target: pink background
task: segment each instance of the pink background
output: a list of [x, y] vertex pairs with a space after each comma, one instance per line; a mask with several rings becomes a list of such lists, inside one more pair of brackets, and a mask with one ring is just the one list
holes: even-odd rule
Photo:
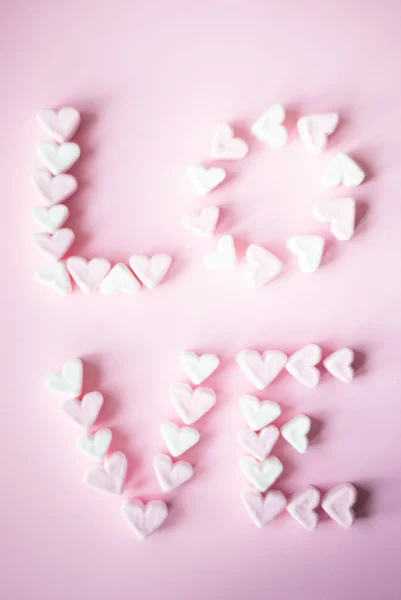
[[[319, 0], [163, 2], [73, 0], [69, 2], [2, 0], [0, 121], [1, 125], [0, 166], [2, 186], [2, 422], [0, 445], [2, 459], [0, 532], [1, 566], [0, 597], [6, 599], [76, 600], [120, 598], [173, 598], [177, 600], [256, 598], [395, 599], [401, 596], [399, 553], [401, 539], [400, 292], [401, 111], [399, 77], [401, 6], [397, 0], [340, 0], [330, 3]], [[280, 348], [289, 353], [312, 341], [322, 344], [325, 354], [346, 345], [357, 351], [357, 378], [349, 387], [325, 374], [318, 389], [310, 392], [285, 373], [261, 396], [283, 403], [282, 423], [301, 411], [314, 418], [313, 444], [303, 457], [280, 440], [275, 451], [286, 467], [277, 487], [290, 494], [311, 483], [323, 491], [338, 483], [351, 480], [360, 489], [359, 518], [350, 532], [322, 517], [318, 530], [310, 535], [285, 513], [264, 530], [255, 529], [244, 510], [238, 494], [246, 482], [236, 463], [243, 453], [235, 437], [244, 424], [238, 409], [238, 395], [253, 391], [234, 363], [240, 348]], [[106, 395], [100, 423], [114, 429], [113, 449], [126, 451], [129, 461], [128, 493], [146, 499], [162, 497], [152, 469], [152, 456], [163, 448], [158, 429], [160, 422], [175, 417], [168, 395], [169, 385], [184, 378], [176, 357], [184, 349], [214, 352], [221, 356], [221, 368], [209, 381], [218, 393], [218, 405], [200, 424], [202, 442], [186, 455], [198, 471], [193, 481], [169, 495], [170, 515], [164, 528], [144, 543], [137, 541], [120, 515], [121, 498], [104, 496], [82, 485], [83, 472], [91, 463], [74, 448], [75, 430], [59, 411], [58, 399], [43, 389], [43, 378], [70, 357], [79, 356], [85, 360], [85, 391], [98, 389]], [[83, 112], [83, 123], [75, 140], [82, 146], [82, 158], [72, 172], [79, 179], [79, 192], [68, 202], [72, 215], [68, 223], [78, 235], [73, 254], [127, 262], [131, 253], [167, 251], [175, 262], [163, 286], [131, 297], [74, 294], [64, 299], [33, 282], [33, 271], [46, 263], [29, 242], [34, 228], [28, 212], [37, 202], [29, 178], [36, 161], [35, 143], [42, 135], [34, 121], [37, 108], [73, 105]], [[245, 285], [242, 271], [219, 273], [203, 269], [200, 256], [216, 243], [193, 236], [179, 225], [182, 214], [215, 202], [223, 208], [218, 233], [233, 233], [241, 256], [248, 243], [265, 244], [287, 263], [285, 273], [273, 284], [255, 292]], [[351, 152], [367, 170], [368, 180], [354, 192], [359, 205], [357, 235], [347, 244], [331, 240], [327, 227], [312, 220], [311, 209], [318, 200], [348, 193], [342, 190], [327, 193], [318, 182], [329, 157], [338, 149]], [[208, 161], [211, 137], [217, 122], [230, 121], [252, 146], [248, 159], [228, 165], [228, 181], [204, 200], [195, 197], [183, 174], [188, 164]], [[341, 124], [323, 158], [310, 158], [295, 137], [294, 124], [298, 116], [326, 110], [340, 111]], [[290, 145], [274, 152], [249, 136], [250, 124], [274, 102], [283, 102], [289, 111]], [[300, 273], [284, 245], [290, 234], [323, 232], [329, 240], [322, 267], [313, 276]]]

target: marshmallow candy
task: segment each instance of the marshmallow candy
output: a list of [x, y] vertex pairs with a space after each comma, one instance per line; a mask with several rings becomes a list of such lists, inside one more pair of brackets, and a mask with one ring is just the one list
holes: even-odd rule
[[215, 232], [220, 212], [218, 206], [204, 207], [199, 213], [193, 213], [182, 217], [181, 223], [188, 230], [200, 236], [207, 238], [211, 238]]
[[278, 375], [286, 363], [287, 357], [284, 353], [278, 350], [269, 350], [261, 354], [254, 350], [243, 350], [238, 353], [236, 357], [237, 363], [241, 370], [253, 386], [260, 390], [262, 390], [270, 384]]
[[120, 291], [123, 293], [134, 294], [140, 290], [140, 284], [129, 268], [124, 263], [117, 263], [108, 273], [99, 286], [99, 291], [105, 295], [111, 295]]
[[94, 425], [97, 419], [103, 403], [103, 395], [99, 392], [96, 391], [85, 394], [81, 401], [76, 398], [69, 398], [61, 403], [61, 407], [64, 412], [75, 425], [87, 431]]
[[255, 431], [258, 431], [275, 420], [281, 413], [281, 408], [278, 403], [267, 400], [263, 401], [259, 401], [255, 396], [249, 395], [244, 395], [239, 399], [241, 411], [249, 427]]
[[165, 422], [160, 425], [160, 431], [163, 438], [170, 453], [174, 457], [180, 456], [199, 441], [200, 435], [197, 429], [190, 427], [179, 427], [175, 424], [171, 422]]
[[205, 196], [215, 188], [225, 179], [226, 175], [225, 170], [219, 167], [214, 167], [207, 169], [199, 164], [195, 166], [191, 166], [187, 168], [186, 175], [193, 186], [197, 194], [201, 196]]
[[303, 117], [297, 121], [297, 127], [300, 139], [306, 149], [310, 154], [315, 155], [321, 154], [327, 147], [328, 136], [334, 132], [338, 125], [339, 119], [338, 114], [334, 113], [328, 113], [326, 114], [320, 114]]
[[251, 131], [258, 139], [273, 148], [281, 148], [287, 143], [288, 137], [287, 129], [282, 124], [285, 119], [285, 108], [280, 104], [275, 104], [268, 109], [252, 126]]
[[170, 389], [170, 397], [173, 405], [179, 416], [184, 423], [188, 425], [195, 423], [215, 405], [216, 401], [216, 394], [212, 389], [204, 387], [200, 387], [194, 390], [187, 384], [183, 383], [179, 383], [173, 385]]
[[251, 287], [260, 287], [276, 278], [282, 271], [283, 267], [283, 263], [272, 253], [261, 246], [253, 244], [247, 248], [246, 254], [246, 258], [249, 265], [249, 269], [247, 273], [247, 278], [248, 282]]
[[66, 262], [69, 273], [80, 289], [86, 294], [95, 291], [104, 279], [110, 269], [110, 263], [108, 260], [101, 258], [94, 258], [88, 261], [80, 257], [70, 257]]
[[314, 486], [308, 486], [307, 488], [294, 494], [294, 495], [288, 503], [286, 508], [289, 514], [299, 523], [309, 531], [316, 529], [318, 522], [318, 515], [314, 509], [318, 507], [320, 500], [320, 493]]
[[365, 179], [365, 173], [357, 163], [346, 154], [339, 152], [333, 158], [328, 165], [321, 180], [322, 185], [327, 188], [334, 188], [341, 184], [347, 187], [355, 187], [360, 185]]
[[351, 483], [345, 483], [337, 486], [324, 495], [321, 505], [324, 511], [334, 520], [340, 525], [346, 528], [350, 528], [354, 522], [355, 516], [354, 510], [352, 508], [356, 501], [357, 497], [357, 490]]
[[77, 181], [72, 175], [66, 174], [59, 174], [54, 177], [46, 170], [38, 168], [34, 170], [32, 179], [36, 191], [39, 197], [45, 206], [51, 207], [68, 199], [77, 189]]
[[329, 222], [332, 235], [339, 241], [347, 241], [352, 238], [355, 228], [355, 200], [351, 198], [339, 198], [324, 201], [315, 206], [313, 212], [313, 217], [320, 222]]
[[161, 453], [154, 456], [153, 464], [157, 479], [162, 490], [166, 492], [173, 490], [192, 478], [193, 474], [193, 468], [190, 463], [180, 460], [173, 463], [169, 456]]
[[297, 235], [299, 236], [294, 236], [288, 239], [286, 243], [287, 248], [296, 256], [298, 257], [298, 264], [301, 271], [305, 273], [315, 272], [318, 268], [320, 264], [324, 250], [325, 242], [324, 238], [320, 236], [310, 235]]
[[205, 267], [217, 270], [228, 270], [235, 269], [237, 265], [237, 257], [233, 237], [230, 235], [224, 235], [219, 240], [217, 244], [217, 249], [207, 252], [203, 257], [202, 262]]
[[161, 526], [168, 516], [168, 509], [166, 504], [162, 501], [149, 501], [146, 505], [138, 499], [131, 499], [124, 502], [122, 506], [122, 513], [131, 528], [140, 540], [144, 540]]
[[69, 170], [80, 157], [80, 149], [78, 145], [74, 143], [65, 143], [59, 146], [54, 141], [45, 141], [37, 143], [37, 150], [42, 160], [45, 165], [53, 175], [57, 175]]
[[219, 366], [219, 358], [213, 354], [208, 354], [198, 355], [194, 352], [181, 352], [179, 356], [179, 361], [185, 372], [193, 384], [198, 385], [208, 378]]
[[310, 418], [302, 414], [297, 416], [283, 426], [281, 428], [281, 434], [287, 442], [299, 452], [304, 453], [308, 450], [309, 442], [307, 435], [310, 432], [311, 422]]
[[269, 455], [279, 436], [279, 429], [273, 425], [262, 428], [258, 434], [250, 428], [244, 430], [239, 433], [237, 439], [241, 446], [250, 454], [260, 461], [262, 461]]
[[254, 457], [244, 457], [239, 460], [239, 465], [241, 470], [248, 479], [260, 492], [264, 492], [273, 484], [283, 471], [283, 466], [280, 460], [276, 457], [273, 456], [266, 459], [262, 462], [258, 462]]
[[60, 295], [68, 295], [72, 290], [70, 278], [67, 270], [64, 264], [58, 262], [46, 266], [43, 268], [35, 272], [35, 280], [42, 285], [52, 287], [53, 291]]
[[71, 139], [78, 128], [81, 121], [80, 113], [76, 109], [69, 107], [60, 109], [58, 112], [50, 109], [45, 109], [37, 111], [36, 116], [37, 120], [48, 135], [58, 143], [63, 143]]
[[286, 498], [282, 492], [275, 490], [270, 491], [264, 496], [258, 491], [251, 487], [247, 487], [241, 490], [241, 498], [248, 514], [257, 527], [262, 528], [275, 518], [286, 506]]
[[89, 486], [101, 491], [112, 494], [121, 495], [124, 488], [127, 470], [127, 459], [124, 453], [120, 452], [115, 452], [105, 459], [103, 465], [98, 467], [93, 467], [86, 472], [85, 477], [85, 483]]
[[70, 214], [68, 208], [64, 205], [59, 204], [49, 208], [41, 207], [36, 207], [31, 209], [31, 214], [32, 218], [36, 224], [50, 234], [54, 234], [65, 222]]
[[53, 236], [46, 233], [35, 233], [33, 237], [33, 242], [38, 249], [49, 259], [57, 261], [63, 257], [72, 245], [75, 239], [75, 234], [70, 228], [64, 228], [56, 231]]
[[162, 280], [171, 266], [172, 260], [170, 256], [166, 254], [157, 254], [150, 257], [150, 258], [144, 255], [135, 255], [130, 257], [129, 262], [131, 269], [144, 286], [150, 289], [155, 288]]
[[100, 429], [92, 435], [88, 434], [78, 437], [76, 442], [78, 447], [92, 458], [98, 461], [103, 461], [105, 456], [106, 455], [112, 440], [112, 433], [110, 429]]
[[53, 373], [47, 376], [45, 380], [45, 386], [49, 391], [70, 396], [78, 396], [82, 393], [83, 371], [83, 362], [78, 358], [68, 360], [63, 366], [61, 371]]
[[322, 354], [321, 348], [315, 344], [310, 344], [305, 346], [290, 356], [287, 361], [285, 368], [294, 378], [307, 387], [312, 388], [316, 388], [320, 380], [320, 371], [314, 366], [320, 362]]
[[354, 352], [348, 348], [343, 348], [333, 353], [324, 360], [323, 364], [329, 373], [344, 383], [351, 383], [354, 377], [354, 371], [351, 365], [354, 359]]
[[246, 142], [239, 138], [234, 138], [234, 131], [232, 127], [226, 123], [220, 123], [217, 127], [213, 138], [211, 152], [211, 156], [213, 159], [228, 160], [236, 160], [244, 158], [248, 152], [248, 146]]

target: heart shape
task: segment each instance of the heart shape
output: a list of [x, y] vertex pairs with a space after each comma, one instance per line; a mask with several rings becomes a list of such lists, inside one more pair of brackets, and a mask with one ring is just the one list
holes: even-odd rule
[[241, 411], [249, 427], [255, 431], [258, 431], [275, 420], [281, 413], [281, 408], [278, 403], [267, 400], [263, 401], [259, 401], [255, 396], [249, 395], [244, 395], [239, 399]]
[[139, 291], [141, 286], [137, 279], [124, 263], [117, 263], [108, 273], [99, 286], [99, 291], [105, 295], [111, 295], [120, 291], [123, 293], [133, 294]]
[[285, 440], [300, 453], [304, 453], [308, 450], [309, 442], [307, 435], [310, 431], [311, 423], [310, 418], [302, 414], [297, 416], [283, 426], [281, 428], [281, 433]]
[[38, 168], [34, 170], [32, 179], [36, 190], [39, 197], [45, 206], [50, 207], [66, 200], [76, 191], [78, 186], [74, 176], [67, 174], [60, 174], [53, 177], [48, 171]]
[[185, 452], [199, 441], [200, 437], [199, 431], [191, 427], [179, 427], [175, 424], [171, 422], [165, 422], [160, 425], [160, 432], [171, 455], [175, 457], [179, 456]]
[[306, 149], [310, 154], [315, 155], [321, 154], [326, 149], [328, 140], [328, 135], [332, 134], [338, 126], [339, 118], [337, 113], [328, 113], [326, 114], [320, 114], [303, 117], [297, 121], [297, 127], [300, 139]]
[[37, 144], [37, 150], [42, 160], [46, 166], [53, 175], [58, 175], [70, 169], [80, 157], [80, 149], [78, 145], [70, 142], [64, 143], [59, 146], [54, 141], [42, 141]]
[[99, 429], [94, 435], [88, 434], [77, 438], [77, 446], [92, 458], [99, 461], [102, 461], [107, 453], [112, 440], [112, 433], [110, 429]]
[[208, 354], [198, 355], [194, 352], [190, 352], [181, 352], [179, 356], [179, 361], [185, 372], [193, 384], [198, 385], [207, 379], [218, 367], [220, 362], [218, 357], [213, 354]]
[[62, 370], [48, 375], [45, 380], [45, 387], [49, 390], [58, 394], [79, 396], [82, 392], [83, 372], [83, 365], [81, 359], [75, 358], [77, 359], [70, 359], [63, 365]]
[[225, 179], [226, 175], [225, 170], [219, 167], [214, 167], [207, 169], [201, 165], [187, 167], [186, 175], [193, 186], [197, 194], [204, 197], [220, 184]]
[[365, 173], [357, 163], [350, 157], [347, 154], [339, 152], [334, 157], [328, 165], [321, 180], [322, 185], [327, 188], [334, 188], [341, 184], [342, 184], [346, 187], [355, 187], [360, 185], [365, 179]]
[[71, 229], [67, 228], [57, 230], [52, 236], [46, 233], [35, 233], [33, 237], [33, 242], [38, 249], [49, 259], [57, 261], [63, 257], [72, 245], [75, 239], [75, 234]]
[[247, 487], [242, 490], [240, 495], [246, 510], [250, 517], [257, 527], [262, 528], [276, 517], [286, 506], [286, 498], [282, 492], [275, 490], [268, 492], [263, 498], [263, 495], [255, 489], [251, 487]]
[[48, 135], [56, 141], [62, 143], [68, 141], [74, 134], [78, 128], [81, 121], [80, 113], [74, 108], [66, 107], [68, 108], [63, 108], [57, 112], [51, 109], [45, 109], [37, 111], [36, 116], [37, 119]]
[[153, 464], [157, 479], [162, 490], [166, 492], [173, 490], [192, 478], [193, 474], [193, 469], [190, 463], [181, 460], [173, 463], [169, 456], [162, 454], [158, 454], [154, 457]]
[[65, 223], [69, 215], [69, 210], [65, 205], [59, 204], [50, 208], [40, 207], [31, 208], [31, 215], [36, 224], [48, 233], [53, 234]]
[[282, 352], [278, 350], [270, 350], [266, 351], [262, 354], [254, 350], [243, 350], [238, 353], [236, 357], [237, 363], [241, 370], [247, 378], [257, 389], [262, 390], [270, 384], [276, 378], [283, 368], [288, 357]]
[[100, 491], [112, 494], [121, 495], [124, 488], [127, 470], [127, 459], [124, 453], [120, 452], [115, 452], [106, 458], [102, 466], [91, 467], [85, 474], [85, 483], [89, 486], [94, 488]]
[[109, 271], [111, 266], [108, 260], [101, 258], [94, 258], [89, 261], [80, 257], [71, 257], [66, 262], [69, 273], [80, 289], [86, 294], [95, 291], [104, 279]]
[[313, 210], [313, 217], [320, 222], [329, 222], [332, 235], [339, 241], [346, 241], [352, 238], [355, 228], [355, 200], [351, 198], [339, 198], [337, 199], [333, 199], [322, 202], [315, 206]]
[[349, 483], [345, 483], [337, 486], [325, 494], [321, 505], [323, 509], [332, 519], [345, 528], [350, 528], [354, 522], [355, 514], [352, 508], [356, 501], [357, 497], [357, 491], [353, 485]]
[[264, 428], [258, 433], [249, 428], [244, 430], [239, 433], [237, 438], [242, 447], [250, 454], [260, 461], [262, 461], [269, 455], [279, 436], [279, 429], [273, 425]]
[[248, 146], [246, 142], [239, 138], [234, 138], [234, 130], [228, 123], [220, 123], [217, 127], [213, 138], [211, 152], [211, 156], [213, 159], [228, 160], [236, 160], [244, 158], [248, 152]]
[[156, 254], [149, 258], [144, 255], [134, 255], [130, 257], [129, 262], [131, 269], [144, 286], [150, 289], [155, 288], [162, 280], [171, 266], [172, 260], [170, 256], [166, 254]]
[[250, 268], [247, 274], [248, 281], [251, 287], [260, 287], [276, 278], [282, 271], [283, 267], [283, 263], [272, 253], [261, 246], [252, 243], [247, 249], [246, 254], [246, 258], [249, 264]]
[[48, 265], [41, 269], [35, 272], [35, 280], [42, 285], [51, 286], [54, 292], [60, 295], [67, 295], [72, 292], [71, 283], [67, 269], [63, 263], [53, 263], [55, 264]]
[[308, 486], [307, 488], [295, 494], [287, 505], [287, 510], [294, 519], [309, 531], [316, 529], [318, 522], [318, 515], [314, 509], [318, 507], [320, 500], [320, 493], [314, 486]]
[[208, 268], [218, 270], [228, 270], [235, 269], [237, 265], [237, 257], [233, 237], [230, 235], [224, 235], [219, 239], [216, 250], [211, 250], [204, 255], [202, 261], [203, 265]]
[[323, 364], [329, 373], [344, 383], [351, 383], [354, 377], [354, 370], [351, 365], [354, 359], [354, 352], [348, 348], [343, 348], [334, 352], [323, 361]]
[[205, 238], [210, 238], [213, 236], [218, 220], [220, 211], [218, 207], [214, 206], [204, 208], [198, 213], [194, 213], [187, 215], [182, 218], [182, 225], [190, 231]]
[[251, 131], [258, 139], [273, 148], [281, 148], [287, 143], [288, 137], [287, 129], [282, 124], [285, 119], [285, 108], [280, 104], [275, 104], [268, 109], [252, 126]]
[[322, 354], [321, 348], [315, 344], [310, 344], [305, 346], [290, 356], [287, 361], [285, 368], [291, 375], [301, 383], [311, 389], [316, 387], [320, 380], [320, 371], [314, 366], [320, 362]]
[[149, 501], [146, 505], [137, 499], [132, 499], [124, 502], [122, 509], [122, 513], [131, 528], [140, 540], [145, 539], [160, 527], [166, 519], [168, 515], [168, 509], [166, 504], [162, 501]]
[[296, 256], [298, 257], [298, 262], [300, 270], [305, 273], [315, 272], [318, 268], [320, 264], [324, 250], [325, 242], [324, 238], [320, 236], [310, 235], [297, 235], [299, 236], [294, 236], [288, 239], [286, 243], [287, 248]]
[[96, 391], [85, 394], [81, 401], [76, 398], [69, 398], [61, 404], [61, 408], [75, 425], [87, 431], [93, 426], [97, 419], [103, 404], [103, 395], [99, 392]]
[[194, 423], [210, 410], [216, 404], [216, 394], [212, 389], [204, 387], [200, 387], [194, 390], [187, 384], [183, 383], [179, 383], [173, 385], [170, 389], [170, 396], [172, 403], [180, 418], [185, 424], [189, 425]]
[[248, 479], [260, 492], [264, 492], [273, 484], [283, 471], [283, 466], [279, 458], [272, 456], [259, 463], [254, 457], [247, 456], [239, 460], [239, 465], [242, 472]]

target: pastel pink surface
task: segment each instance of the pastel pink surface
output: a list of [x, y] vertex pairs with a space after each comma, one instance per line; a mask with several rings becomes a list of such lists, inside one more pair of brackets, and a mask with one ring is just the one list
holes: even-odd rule
[[[401, 8], [399, 2], [295, 0], [129, 2], [4, 0], [2, 6], [0, 119], [1, 123], [0, 168], [3, 198], [0, 243], [3, 290], [1, 295], [3, 396], [7, 401], [1, 415], [0, 451], [2, 456], [0, 542], [2, 560], [0, 596], [8, 600], [30, 599], [34, 593], [43, 600], [108, 600], [112, 597], [160, 600], [172, 589], [177, 600], [216, 600], [266, 596], [266, 564], [270, 597], [285, 600], [316, 597], [326, 600], [397, 600], [401, 595], [398, 554], [401, 541], [400, 281], [395, 264], [401, 254], [400, 211], [401, 117], [399, 71]], [[244, 453], [236, 438], [244, 423], [236, 398], [255, 391], [234, 362], [236, 353], [245, 348], [280, 348], [289, 355], [311, 341], [323, 346], [323, 359], [338, 348], [349, 347], [356, 353], [354, 382], [346, 386], [323, 370], [319, 386], [311, 392], [283, 371], [265, 392], [284, 407], [280, 426], [301, 411], [322, 424], [306, 455], [300, 455], [280, 439], [274, 447], [285, 468], [277, 487], [289, 497], [310, 483], [325, 491], [346, 480], [360, 487], [355, 524], [348, 532], [323, 515], [315, 533], [305, 531], [285, 512], [261, 531], [250, 523], [238, 495], [244, 480], [235, 463]], [[74, 448], [75, 429], [59, 409], [59, 399], [43, 389], [43, 378], [75, 355], [85, 359], [84, 393], [98, 388], [106, 396], [98, 424], [113, 429], [112, 451], [121, 450], [129, 456], [127, 491], [145, 501], [163, 497], [152, 468], [153, 457], [163, 449], [158, 424], [175, 416], [168, 395], [170, 385], [184, 376], [176, 356], [187, 349], [218, 354], [222, 365], [207, 383], [218, 392], [218, 405], [199, 422], [202, 439], [187, 455], [197, 474], [169, 496], [170, 518], [144, 544], [138, 543], [120, 514], [121, 499], [87, 489], [81, 481], [90, 461]], [[68, 201], [70, 228], [77, 234], [73, 252], [88, 259], [97, 256], [125, 264], [133, 253], [169, 253], [174, 259], [170, 277], [152, 293], [143, 290], [134, 296], [73, 293], [63, 298], [35, 282], [32, 273], [48, 263], [32, 245], [31, 207], [39, 204], [29, 177], [39, 163], [35, 146], [40, 134], [34, 115], [39, 107], [75, 106], [83, 115], [75, 139], [83, 153], [71, 170], [80, 186]], [[284, 241], [299, 232], [329, 236], [328, 227], [311, 218], [313, 207], [322, 199], [349, 195], [345, 189], [323, 190], [319, 180], [329, 159], [341, 149], [361, 161], [369, 176], [352, 194], [358, 204], [356, 233], [348, 243], [329, 241], [319, 270], [310, 277], [293, 269]], [[221, 206], [218, 234], [233, 233], [241, 256], [250, 243], [265, 245], [287, 264], [283, 276], [256, 291], [247, 287], [241, 272], [215, 273], [201, 267], [201, 257], [214, 243], [187, 232], [180, 217], [208, 205]], [[206, 198], [196, 198], [184, 176], [188, 164], [207, 161], [215, 125], [225, 120], [251, 145], [246, 160], [224, 164], [228, 178]], [[310, 157], [297, 139], [296, 121], [303, 115], [339, 111], [340, 123], [322, 157]], [[275, 152], [249, 135], [251, 124], [277, 100], [287, 107], [290, 138], [286, 147]]]

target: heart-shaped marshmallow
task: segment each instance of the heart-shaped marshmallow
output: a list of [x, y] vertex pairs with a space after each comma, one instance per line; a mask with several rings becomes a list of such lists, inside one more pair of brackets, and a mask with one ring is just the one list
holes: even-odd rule
[[33, 237], [33, 242], [38, 249], [49, 259], [57, 261], [61, 259], [70, 248], [75, 239], [75, 234], [70, 228], [63, 228], [55, 232], [53, 236], [46, 233], [35, 233]]
[[110, 429], [101, 429], [92, 434], [87, 434], [83, 436], [79, 436], [77, 439], [77, 446], [92, 458], [99, 461], [103, 461], [105, 456], [106, 455], [112, 440], [112, 433]]
[[78, 396], [82, 393], [83, 371], [83, 364], [80, 358], [68, 360], [63, 366], [61, 371], [53, 373], [47, 376], [45, 380], [45, 387], [52, 392], [70, 396]]
[[258, 139], [273, 148], [281, 148], [287, 143], [288, 137], [287, 129], [282, 124], [285, 119], [285, 108], [280, 104], [275, 104], [268, 109], [252, 126], [251, 131]]
[[65, 222], [69, 215], [69, 210], [65, 205], [59, 204], [50, 208], [40, 207], [31, 208], [31, 215], [36, 224], [50, 234], [54, 234]]
[[303, 117], [297, 121], [297, 127], [300, 139], [306, 149], [310, 154], [315, 155], [321, 154], [327, 148], [328, 135], [332, 134], [338, 126], [339, 118], [337, 113], [329, 113], [325, 114], [320, 114]]
[[81, 121], [80, 113], [75, 108], [66, 107], [57, 112], [50, 109], [37, 110], [36, 117], [38, 121], [44, 129], [47, 134], [57, 142], [62, 143], [71, 139], [78, 128]]
[[249, 283], [251, 287], [260, 287], [276, 278], [282, 271], [283, 267], [283, 263], [272, 253], [261, 246], [253, 244], [247, 248], [246, 257], [250, 267], [247, 273], [248, 284]]
[[110, 263], [108, 260], [101, 258], [94, 258], [89, 261], [80, 257], [71, 257], [66, 262], [69, 273], [80, 289], [86, 294], [95, 291], [104, 279], [110, 269]]
[[169, 456], [162, 454], [158, 454], [154, 457], [153, 464], [157, 479], [162, 490], [166, 492], [173, 490], [192, 478], [193, 474], [193, 469], [190, 463], [181, 460], [173, 463]]
[[35, 272], [35, 280], [42, 285], [51, 286], [54, 292], [60, 295], [68, 295], [72, 290], [70, 278], [64, 263], [55, 263], [46, 266], [43, 268]]
[[215, 188], [225, 179], [226, 175], [225, 170], [219, 167], [214, 167], [207, 169], [200, 165], [187, 167], [186, 174], [197, 194], [201, 196], [205, 196]]
[[309, 442], [307, 435], [309, 433], [311, 425], [311, 419], [301, 413], [281, 427], [281, 433], [285, 440], [300, 453], [304, 453], [308, 450]]
[[258, 433], [249, 428], [244, 430], [239, 433], [237, 438], [239, 443], [246, 451], [257, 459], [262, 461], [269, 455], [279, 436], [279, 429], [273, 425], [264, 428]]
[[198, 213], [193, 213], [182, 217], [182, 225], [191, 232], [206, 238], [211, 238], [215, 231], [219, 216], [219, 207], [214, 206], [204, 208]]
[[294, 495], [288, 503], [286, 508], [290, 515], [299, 523], [309, 531], [316, 529], [318, 522], [318, 515], [314, 509], [318, 507], [320, 500], [320, 493], [314, 486], [308, 486], [307, 488], [294, 494]]
[[58, 146], [54, 141], [43, 141], [38, 143], [37, 144], [37, 150], [42, 160], [45, 165], [53, 175], [57, 175], [69, 170], [80, 157], [80, 147], [75, 143], [68, 142]]
[[273, 484], [283, 471], [283, 466], [281, 462], [278, 458], [273, 456], [268, 458], [261, 462], [259, 462], [253, 457], [248, 456], [239, 460], [239, 465], [241, 470], [248, 479], [260, 492], [264, 492]]
[[67, 174], [60, 174], [53, 177], [47, 170], [36, 168], [33, 174], [33, 182], [38, 195], [45, 206], [50, 207], [66, 200], [76, 191], [78, 186], [74, 176]]
[[345, 483], [337, 486], [324, 495], [321, 505], [323, 509], [332, 519], [345, 528], [350, 528], [354, 522], [355, 514], [352, 508], [356, 501], [357, 497], [357, 490], [351, 483]]
[[203, 257], [202, 262], [205, 267], [217, 270], [228, 270], [235, 269], [237, 265], [237, 258], [233, 236], [229, 235], [224, 235], [219, 239], [216, 250], [208, 251]]
[[160, 425], [160, 431], [162, 436], [171, 455], [175, 457], [179, 456], [185, 452], [199, 441], [200, 435], [197, 429], [190, 427], [179, 427], [175, 424], [171, 422], [165, 422]]
[[239, 138], [234, 138], [234, 130], [228, 123], [220, 123], [217, 127], [213, 138], [211, 152], [211, 156], [213, 159], [228, 160], [236, 160], [244, 158], [248, 152], [248, 146], [246, 142]]
[[93, 467], [86, 472], [85, 477], [85, 483], [89, 486], [101, 491], [113, 494], [121, 495], [124, 488], [127, 470], [127, 459], [124, 453], [120, 452], [115, 452], [105, 459], [103, 465], [98, 467]]
[[347, 187], [355, 187], [360, 185], [365, 179], [365, 173], [357, 163], [350, 157], [347, 154], [339, 152], [334, 157], [328, 165], [321, 180], [322, 185], [327, 188], [334, 188], [341, 184]]
[[344, 383], [351, 383], [354, 377], [354, 370], [351, 365], [354, 359], [354, 352], [348, 348], [343, 348], [336, 351], [326, 358], [322, 363], [329, 373]]
[[75, 425], [87, 431], [94, 425], [97, 419], [103, 403], [103, 395], [99, 392], [96, 391], [85, 394], [81, 401], [76, 398], [69, 398], [61, 403], [61, 407], [64, 412]]
[[300, 270], [305, 273], [315, 272], [318, 268], [320, 264], [324, 250], [325, 242], [324, 237], [313, 235], [297, 235], [299, 236], [294, 236], [288, 239], [286, 243], [287, 248], [296, 256], [298, 257], [298, 262]]
[[194, 352], [181, 352], [179, 356], [179, 361], [185, 372], [193, 384], [198, 385], [207, 379], [218, 367], [220, 362], [218, 357], [213, 354], [208, 354], [198, 355]]
[[212, 389], [204, 387], [200, 387], [194, 390], [187, 384], [183, 383], [178, 383], [170, 387], [170, 397], [173, 405], [179, 416], [184, 423], [188, 425], [195, 423], [215, 405], [216, 401], [216, 394]]
[[238, 365], [251, 384], [255, 386], [257, 389], [262, 390], [270, 384], [278, 375], [286, 363], [287, 357], [284, 353], [278, 350], [270, 350], [266, 351], [262, 354], [254, 350], [244, 350], [237, 353], [236, 360]]
[[99, 291], [105, 295], [111, 295], [120, 291], [123, 293], [133, 294], [139, 291], [141, 286], [139, 282], [129, 268], [124, 263], [117, 263], [108, 273], [99, 286]]
[[251, 487], [247, 487], [241, 490], [241, 498], [248, 514], [257, 527], [262, 528], [275, 518], [286, 507], [286, 498], [282, 492], [275, 490], [270, 491], [264, 496], [258, 491]]
[[149, 501], [146, 505], [138, 499], [132, 499], [124, 502], [122, 508], [122, 513], [131, 528], [140, 540], [144, 540], [161, 526], [168, 516], [168, 509], [166, 504], [162, 501]]
[[241, 411], [249, 427], [255, 431], [258, 431], [275, 420], [281, 413], [281, 409], [278, 403], [267, 400], [263, 401], [259, 401], [255, 396], [249, 395], [244, 395], [239, 399]]
[[320, 362], [322, 354], [321, 348], [315, 344], [310, 344], [305, 346], [290, 356], [287, 361], [285, 368], [294, 378], [304, 385], [312, 389], [316, 387], [320, 380], [320, 371], [314, 366]]
[[171, 266], [172, 260], [170, 256], [166, 254], [156, 254], [149, 258], [144, 255], [134, 255], [129, 258], [129, 263], [132, 270], [136, 276], [147, 288], [152, 289], [156, 287], [162, 280]]
[[339, 241], [346, 241], [352, 238], [355, 228], [355, 200], [351, 198], [339, 198], [337, 199], [333, 199], [322, 202], [315, 206], [313, 210], [313, 217], [320, 222], [329, 222], [332, 235]]

